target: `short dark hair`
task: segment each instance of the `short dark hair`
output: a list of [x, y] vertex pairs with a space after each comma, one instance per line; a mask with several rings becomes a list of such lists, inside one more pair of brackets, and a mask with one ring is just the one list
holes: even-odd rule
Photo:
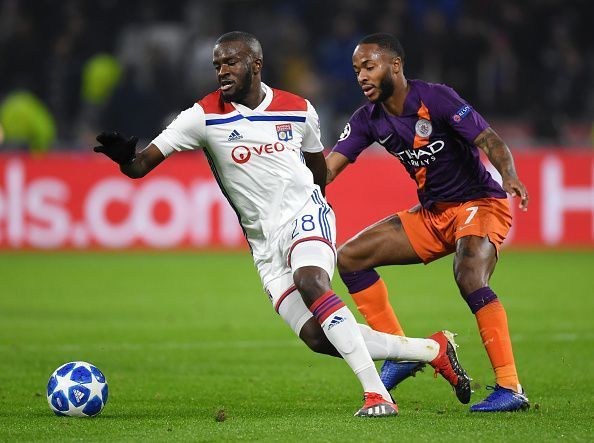
[[239, 41], [244, 43], [249, 48], [252, 55], [256, 58], [262, 59], [263, 55], [261, 45], [258, 39], [253, 35], [249, 33], [241, 31], [233, 31], [224, 34], [219, 37], [215, 43], [215, 45], [222, 43]]
[[375, 33], [366, 36], [360, 40], [358, 44], [377, 44], [381, 48], [389, 51], [400, 58], [404, 64], [405, 56], [404, 50], [400, 42], [394, 35], [386, 33]]

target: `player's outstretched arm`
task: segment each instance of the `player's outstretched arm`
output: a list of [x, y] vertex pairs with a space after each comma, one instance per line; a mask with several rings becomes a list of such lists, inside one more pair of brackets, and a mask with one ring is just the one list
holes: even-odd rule
[[153, 144], [149, 144], [145, 149], [138, 153], [133, 161], [127, 164], [120, 165], [121, 172], [131, 178], [142, 178], [162, 162], [165, 158], [165, 157], [159, 148]]
[[326, 158], [326, 166], [327, 170], [326, 179], [326, 184], [330, 183], [348, 166], [350, 162], [348, 158], [342, 154], [335, 152], [331, 152]]
[[303, 152], [304, 157], [306, 165], [311, 171], [314, 179], [314, 183], [319, 186], [323, 196], [325, 196], [326, 176], [326, 163], [324, 157], [323, 152], [309, 153], [311, 152]]
[[497, 170], [502, 175], [502, 188], [513, 197], [520, 197], [521, 200], [519, 206], [523, 211], [527, 210], [529, 200], [529, 196], [525, 186], [519, 179], [516, 172], [512, 155], [506, 144], [492, 128], [487, 128], [479, 134], [474, 141], [475, 145], [485, 152], [490, 161]]
[[131, 178], [140, 178], [144, 176], [162, 162], [165, 158], [161, 151], [153, 144], [151, 144], [141, 152], [136, 153], [136, 145], [139, 139], [134, 136], [128, 138], [116, 132], [106, 133], [104, 132], [97, 136], [97, 140], [101, 145], [94, 148], [95, 152], [103, 153], [113, 161], [119, 164], [121, 172]]

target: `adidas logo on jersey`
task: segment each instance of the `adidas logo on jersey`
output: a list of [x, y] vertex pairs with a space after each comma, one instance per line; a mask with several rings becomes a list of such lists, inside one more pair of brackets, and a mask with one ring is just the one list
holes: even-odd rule
[[238, 131], [234, 129], [231, 133], [228, 138], [228, 142], [229, 141], [239, 140], [243, 138], [243, 137]]
[[345, 318], [340, 316], [336, 315], [331, 321], [328, 327], [328, 331], [329, 330], [335, 326], [345, 321]]

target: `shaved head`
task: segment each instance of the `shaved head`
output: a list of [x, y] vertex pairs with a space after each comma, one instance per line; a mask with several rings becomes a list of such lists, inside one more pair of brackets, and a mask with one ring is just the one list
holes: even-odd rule
[[399, 57], [404, 65], [405, 55], [402, 45], [399, 40], [394, 36], [390, 34], [384, 33], [375, 33], [377, 34], [372, 34], [365, 37], [359, 41], [358, 45], [367, 44], [376, 44], [379, 48], [396, 57]]
[[240, 42], [244, 43], [253, 59], [263, 60], [263, 53], [261, 45], [257, 38], [253, 35], [249, 33], [240, 31], [234, 31], [224, 34], [217, 39], [215, 46], [222, 43], [233, 42]]

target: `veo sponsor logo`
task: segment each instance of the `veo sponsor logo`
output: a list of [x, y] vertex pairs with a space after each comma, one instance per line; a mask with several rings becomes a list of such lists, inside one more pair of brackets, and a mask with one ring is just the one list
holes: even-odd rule
[[240, 145], [233, 148], [231, 154], [233, 161], [239, 164], [243, 164], [249, 161], [252, 155], [261, 156], [268, 154], [274, 154], [278, 152], [281, 152], [287, 149], [283, 143], [279, 142], [276, 142], [272, 144], [265, 144], [257, 146], [249, 146]]

